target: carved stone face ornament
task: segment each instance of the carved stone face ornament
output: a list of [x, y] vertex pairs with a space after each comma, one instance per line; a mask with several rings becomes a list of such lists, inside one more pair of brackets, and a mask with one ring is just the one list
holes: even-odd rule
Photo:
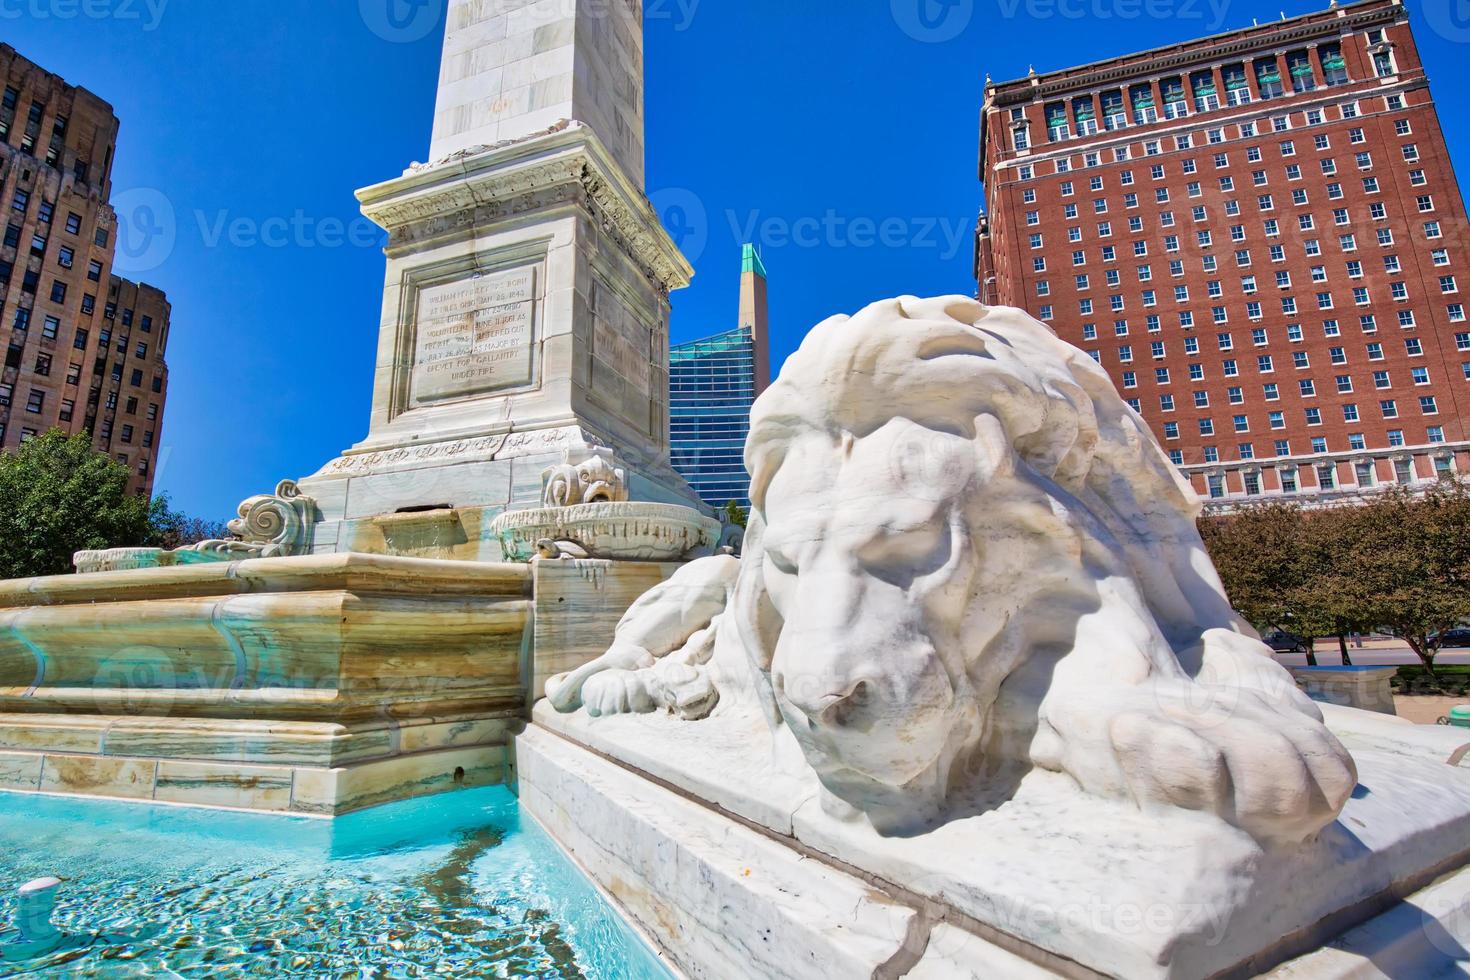
[[575, 465], [568, 461], [550, 468], [543, 473], [544, 490], [543, 505], [547, 507], [568, 507], [586, 504], [624, 502], [629, 499], [625, 471], [616, 467], [603, 455], [603, 451], [595, 451], [590, 459]]

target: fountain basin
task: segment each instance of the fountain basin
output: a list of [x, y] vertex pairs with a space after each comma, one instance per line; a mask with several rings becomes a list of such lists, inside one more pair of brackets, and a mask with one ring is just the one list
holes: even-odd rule
[[720, 540], [722, 524], [690, 508], [678, 505], [636, 501], [588, 503], [562, 507], [544, 507], [502, 513], [491, 524], [491, 532], [498, 537], [507, 561], [528, 561], [536, 554], [539, 541], [570, 542], [583, 548], [591, 558], [665, 562], [711, 553]]
[[530, 641], [532, 576], [528, 567], [337, 553], [0, 582], [0, 789], [109, 797], [333, 815], [440, 790], [502, 782], [507, 776], [506, 740], [525, 708], [524, 654]]

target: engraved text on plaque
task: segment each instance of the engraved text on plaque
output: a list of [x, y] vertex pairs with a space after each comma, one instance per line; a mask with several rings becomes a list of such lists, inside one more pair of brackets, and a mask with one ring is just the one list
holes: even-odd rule
[[532, 381], [534, 336], [533, 318], [535, 269], [525, 268], [421, 288], [417, 298], [415, 346], [411, 385], [413, 403], [417, 405], [526, 385]]

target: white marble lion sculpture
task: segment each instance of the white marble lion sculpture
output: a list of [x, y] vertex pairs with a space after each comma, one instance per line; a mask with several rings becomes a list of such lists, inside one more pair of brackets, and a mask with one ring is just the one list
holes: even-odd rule
[[722, 555], [692, 564], [630, 609], [605, 656], [547, 685], [556, 710], [605, 714], [666, 709], [687, 721], [759, 705], [775, 731], [787, 730], [818, 777], [829, 813], [866, 816], [882, 834], [919, 833], [1035, 768], [1067, 774], [1082, 791], [1155, 809], [1204, 810], [1271, 844], [1303, 840], [1333, 820], [1357, 784], [1353, 760], [1249, 627], [1233, 612], [1196, 530], [1199, 501], [1098, 364], [1022, 312], [957, 297], [905, 297], [817, 325], [754, 408], [746, 455], [753, 507], [742, 560]]

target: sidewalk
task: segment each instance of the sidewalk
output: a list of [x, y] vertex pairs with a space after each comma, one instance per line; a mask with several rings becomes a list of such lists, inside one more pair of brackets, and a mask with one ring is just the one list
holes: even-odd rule
[[[1398, 716], [1416, 724], [1436, 724], [1439, 718], [1447, 716], [1452, 708], [1470, 703], [1466, 698], [1460, 698], [1436, 696], [1412, 696], [1396, 695], [1394, 699]], [[1470, 730], [1465, 730], [1465, 742], [1470, 742]]]

